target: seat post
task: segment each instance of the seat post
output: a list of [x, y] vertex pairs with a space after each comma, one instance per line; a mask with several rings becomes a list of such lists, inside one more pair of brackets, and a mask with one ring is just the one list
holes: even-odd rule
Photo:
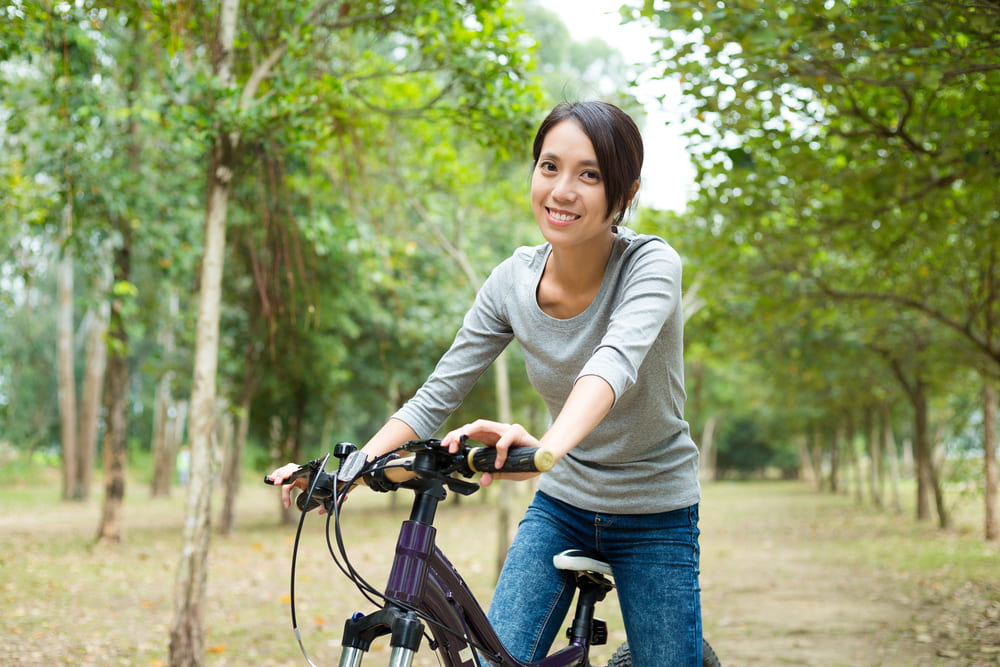
[[604, 600], [608, 592], [614, 588], [613, 584], [601, 574], [593, 572], [575, 572], [576, 582], [579, 591], [576, 608], [572, 624], [566, 633], [570, 639], [581, 638], [586, 639], [591, 645], [601, 645], [607, 642], [607, 627], [605, 622], [599, 619], [595, 619], [595, 609], [597, 602]]

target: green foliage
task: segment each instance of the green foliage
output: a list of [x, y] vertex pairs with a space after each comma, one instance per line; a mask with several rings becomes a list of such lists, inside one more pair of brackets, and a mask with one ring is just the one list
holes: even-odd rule
[[[689, 377], [735, 362], [746, 370], [717, 373], [716, 382], [742, 378], [737, 391], [743, 403], [761, 403], [782, 411], [787, 432], [809, 433], [815, 424], [835, 424], [845, 414], [907, 399], [905, 391], [919, 381], [934, 395], [969, 396], [977, 383], [955, 381], [976, 374], [1000, 376], [1000, 338], [990, 323], [1000, 317], [996, 248], [1000, 247], [1000, 200], [995, 184], [1000, 171], [996, 97], [1000, 90], [995, 54], [1000, 40], [1000, 16], [995, 7], [974, 3], [909, 3], [886, 0], [863, 2], [712, 3], [684, 1], [635, 3], [622, 9], [625, 16], [660, 29], [662, 75], [679, 81], [690, 116], [687, 125], [699, 193], [684, 216], [652, 220], [676, 243], [685, 260], [686, 289], [694, 284], [705, 304], [687, 326]], [[722, 389], [701, 392], [697, 415], [744, 414]]]
[[733, 476], [742, 478], [763, 476], [776, 470], [787, 477], [788, 471], [795, 472], [798, 466], [798, 455], [795, 447], [779, 439], [784, 436], [780, 429], [768, 429], [760, 420], [760, 415], [748, 415], [734, 417], [726, 422], [719, 436], [717, 459], [717, 476], [723, 478]]

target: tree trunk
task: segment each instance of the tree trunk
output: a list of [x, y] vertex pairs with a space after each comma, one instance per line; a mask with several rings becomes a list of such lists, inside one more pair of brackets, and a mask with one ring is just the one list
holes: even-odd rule
[[[127, 438], [128, 340], [124, 322], [122, 297], [117, 297], [112, 304], [109, 331], [109, 358], [107, 366], [105, 393], [105, 410], [106, 420], [103, 444], [105, 487], [103, 505], [97, 538], [99, 542], [120, 542], [123, 537], [122, 517], [127, 463]], [[127, 280], [130, 262], [127, 237], [122, 240], [123, 246], [116, 251], [116, 279]]]
[[[219, 440], [223, 447], [224, 455], [221, 481], [223, 486], [224, 496], [219, 522], [219, 533], [224, 536], [231, 535], [235, 521], [235, 512], [236, 498], [239, 488], [242, 455], [248, 427], [249, 400], [245, 400], [237, 410], [235, 415], [230, 411], [223, 417], [221, 433]], [[233, 421], [234, 415], [237, 422], [234, 430]]]
[[951, 523], [950, 512], [945, 501], [943, 489], [941, 485], [939, 474], [940, 467], [931, 453], [930, 460], [931, 487], [934, 493], [935, 505], [938, 517], [939, 528], [946, 529], [951, 527]]
[[845, 444], [848, 453], [854, 484], [854, 491], [855, 501], [859, 504], [864, 503], [864, 487], [865, 483], [864, 479], [862, 463], [862, 457], [858, 450], [856, 441], [857, 431], [857, 427], [853, 414], [849, 412], [845, 421], [846, 425]]
[[167, 434], [169, 429], [170, 413], [172, 400], [171, 393], [171, 372], [166, 372], [161, 377], [154, 396], [153, 409], [153, 424], [151, 442], [152, 470], [150, 486], [150, 497], [165, 497], [169, 496], [175, 466], [174, 461], [176, 454], [171, 455], [169, 451]]
[[[215, 427], [216, 383], [221, 292], [225, 246], [226, 219], [232, 169], [232, 141], [228, 135], [219, 135], [214, 144], [208, 179], [208, 202], [205, 226], [205, 248], [202, 260], [190, 414], [191, 475], [188, 488], [183, 548], [175, 584], [175, 611], [170, 642], [170, 666], [177, 667], [202, 664], [204, 656], [203, 602], [207, 579], [207, 562], [210, 539], [210, 525], [212, 478], [212, 443]], [[221, 33], [229, 35], [219, 45], [231, 57], [237, 5], [234, 0], [223, 3]], [[219, 76], [222, 82], [231, 83], [227, 64], [225, 76]]]
[[835, 428], [830, 430], [830, 450], [831, 454], [830, 469], [830, 492], [835, 494], [839, 492], [840, 488], [840, 449], [838, 435], [838, 429]]
[[701, 479], [712, 480], [716, 479], [716, 456], [715, 435], [719, 421], [718, 416], [714, 415], [708, 417], [705, 421], [700, 444], [700, 457]]
[[[57, 337], [58, 399], [60, 417], [62, 473], [62, 498], [67, 501], [77, 498], [78, 465], [79, 461], [77, 446], [77, 423], [74, 348], [74, 313], [73, 256], [70, 248], [67, 244], [63, 249], [63, 255], [57, 267], [58, 316]], [[71, 215], [67, 204], [67, 219]]]
[[[104, 440], [104, 453], [105, 494], [97, 541], [106, 542], [120, 542], [122, 538], [122, 519], [126, 477], [128, 424], [127, 417], [127, 396], [129, 381], [128, 355], [129, 344], [125, 321], [125, 298], [131, 298], [127, 290], [118, 291], [117, 286], [129, 286], [131, 278], [131, 256], [133, 231], [131, 216], [127, 212], [114, 216], [112, 221], [118, 244], [113, 253], [113, 299], [110, 312], [108, 337], [109, 341], [108, 360], [105, 389], [105, 406], [106, 424]], [[143, 68], [138, 55], [143, 37], [138, 29], [133, 29], [133, 58], [127, 65], [126, 102], [130, 109], [138, 99]], [[130, 174], [139, 175], [142, 158], [138, 122], [134, 113], [129, 115], [125, 132], [128, 163]]]
[[921, 391], [915, 395], [911, 394], [911, 400], [914, 411], [914, 434], [912, 446], [916, 470], [917, 486], [917, 495], [916, 516], [917, 520], [926, 520], [930, 518], [930, 512], [931, 466], [932, 465], [927, 422], [927, 408], [926, 399]]
[[[277, 461], [287, 462], [297, 460], [296, 458], [292, 458], [294, 454], [294, 442], [289, 433], [291, 429], [279, 415], [272, 415], [270, 420], [269, 437], [269, 451], [277, 453]], [[289, 508], [285, 509], [279, 496], [275, 505], [279, 508], [280, 524], [287, 525], [293, 523], [297, 512], [294, 504]], [[390, 494], [394, 498], [398, 494]]]
[[982, 394], [984, 422], [984, 468], [985, 524], [985, 539], [991, 541], [1000, 540], [1000, 525], [998, 525], [997, 502], [998, 471], [997, 464], [997, 395], [996, 388], [991, 379], [984, 378]]
[[[215, 424], [216, 382], [221, 291], [225, 245], [225, 231], [231, 169], [231, 151], [229, 136], [219, 136], [216, 141], [209, 176], [209, 192], [205, 231], [205, 249], [202, 261], [190, 414], [191, 473], [187, 497], [182, 555], [175, 582], [175, 611], [170, 642], [170, 666], [177, 667], [202, 664], [204, 653], [203, 602], [207, 579], [207, 562], [210, 539], [210, 525], [212, 478], [212, 443]], [[223, 9], [223, 22], [227, 18]]]
[[922, 381], [918, 383], [910, 397], [913, 404], [915, 421], [914, 452], [918, 474], [918, 484], [917, 515], [918, 520], [930, 519], [930, 493], [934, 494], [935, 504], [941, 529], [950, 526], [950, 517], [944, 499], [934, 460], [928, 425], [928, 402]]
[[[175, 608], [170, 640], [169, 664], [173, 667], [185, 667], [202, 664], [205, 654], [203, 602], [207, 581], [207, 565], [210, 536], [212, 470], [211, 453], [215, 419], [221, 290], [225, 250], [227, 212], [235, 149], [238, 137], [221, 132], [214, 139], [208, 173], [204, 252], [202, 259], [190, 415], [191, 474], [187, 497], [183, 546], [175, 581]], [[221, 0], [215, 70], [221, 86], [226, 87], [233, 85], [232, 65], [239, 0]]]
[[819, 489], [820, 485], [819, 479], [816, 473], [816, 467], [813, 460], [811, 442], [813, 436], [811, 430], [808, 435], [796, 438], [799, 452], [799, 479], [800, 479]]
[[[175, 401], [172, 394], [173, 374], [172, 370], [166, 370], [160, 378], [154, 398], [153, 429], [151, 444], [152, 460], [151, 497], [165, 497], [169, 495], [172, 482], [175, 473], [178, 441], [169, 437], [170, 423], [176, 413]], [[157, 338], [164, 357], [169, 365], [174, 352], [174, 324], [179, 314], [179, 300], [176, 288], [170, 287], [168, 296], [167, 321], [161, 324]]]
[[864, 421], [869, 463], [868, 471], [870, 494], [874, 506], [879, 509], [883, 508], [882, 469], [882, 451], [879, 432], [873, 409], [869, 407], [865, 409]]
[[95, 293], [99, 301], [98, 305], [91, 309], [90, 313], [85, 352], [85, 368], [80, 403], [79, 427], [77, 448], [78, 454], [77, 477], [77, 494], [80, 500], [89, 499], [93, 480], [93, 472], [96, 455], [100, 421], [100, 414], [107, 363], [107, 344], [105, 338], [107, 333], [110, 305], [107, 296], [110, 289], [110, 268], [105, 265], [99, 272], [99, 276], [95, 281]]
[[899, 513], [903, 511], [900, 493], [900, 464], [892, 428], [892, 420], [888, 404], [882, 403], [880, 407], [881, 435], [881, 448], [886, 458], [889, 468], [890, 490], [891, 506], [894, 512]]

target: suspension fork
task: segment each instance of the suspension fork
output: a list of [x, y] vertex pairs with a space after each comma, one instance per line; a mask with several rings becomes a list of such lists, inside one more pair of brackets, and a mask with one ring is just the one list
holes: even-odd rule
[[368, 615], [356, 614], [346, 621], [342, 643], [343, 647], [339, 667], [359, 667], [364, 654], [369, 650], [375, 638], [386, 635], [391, 635], [390, 644], [391, 649], [389, 667], [411, 667], [413, 658], [419, 647], [424, 630], [424, 625], [414, 612], [390, 604], [377, 612]]

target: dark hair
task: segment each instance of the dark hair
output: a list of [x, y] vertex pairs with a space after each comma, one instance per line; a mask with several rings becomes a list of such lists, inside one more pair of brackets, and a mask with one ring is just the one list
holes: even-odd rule
[[533, 160], [537, 164], [545, 137], [551, 128], [565, 120], [574, 120], [579, 124], [592, 143], [601, 173], [608, 202], [607, 216], [615, 215], [614, 224], [620, 223], [630, 203], [633, 188], [639, 179], [644, 155], [641, 133], [632, 118], [618, 107], [602, 101], [566, 102], [558, 104], [542, 122], [536, 134], [533, 145]]

